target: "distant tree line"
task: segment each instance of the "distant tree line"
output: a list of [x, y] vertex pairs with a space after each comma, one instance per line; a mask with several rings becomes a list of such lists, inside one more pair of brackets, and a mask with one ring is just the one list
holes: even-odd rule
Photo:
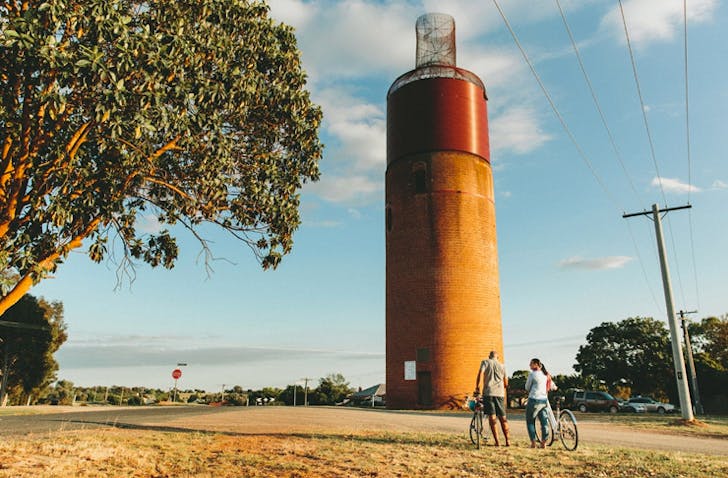
[[[147, 405], [174, 400], [174, 394], [168, 390], [143, 387], [103, 386], [80, 387], [67, 380], [59, 380], [53, 386], [49, 386], [32, 400], [31, 404], [56, 404], [63, 405], [80, 404], [97, 404], [135, 406]], [[257, 405], [293, 405], [294, 395], [294, 385], [285, 388], [267, 387], [258, 390], [244, 389], [240, 384], [214, 392], [198, 389], [181, 389], [176, 392], [176, 403], [212, 405], [252, 406]], [[296, 385], [296, 405], [304, 405], [304, 399], [307, 395], [309, 405], [334, 405], [342, 402], [354, 391], [341, 373], [334, 373], [320, 379], [317, 386], [309, 389], [307, 393], [302, 385]]]
[[[650, 396], [677, 404], [678, 400], [669, 332], [664, 322], [647, 317], [633, 317], [617, 322], [605, 322], [591, 329], [586, 338], [586, 343], [579, 347], [574, 368], [577, 374], [553, 376], [560, 389], [553, 395], [563, 395], [572, 389], [583, 389], [608, 391], [617, 398], [627, 398], [637, 395]], [[728, 413], [728, 314], [721, 317], [709, 317], [689, 324], [688, 329], [692, 344], [701, 400], [707, 413]], [[529, 371], [522, 370], [514, 372], [509, 384], [509, 397], [517, 404], [523, 403], [526, 395], [523, 389]]]

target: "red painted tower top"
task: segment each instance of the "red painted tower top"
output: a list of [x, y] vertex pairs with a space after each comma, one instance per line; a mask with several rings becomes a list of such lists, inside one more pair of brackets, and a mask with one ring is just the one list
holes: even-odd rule
[[417, 42], [416, 68], [396, 79], [388, 91], [388, 163], [406, 155], [428, 151], [461, 151], [475, 154], [490, 162], [487, 122], [485, 87], [476, 74], [456, 66], [455, 27], [454, 19], [447, 14], [431, 13], [419, 17], [416, 24]]

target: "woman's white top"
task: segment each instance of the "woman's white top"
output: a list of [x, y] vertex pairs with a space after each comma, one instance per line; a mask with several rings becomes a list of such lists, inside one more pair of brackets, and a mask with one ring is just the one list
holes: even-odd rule
[[531, 371], [527, 379], [525, 387], [526, 391], [528, 391], [528, 397], [530, 398], [543, 400], [548, 398], [547, 391], [547, 377], [540, 369], [535, 371]]

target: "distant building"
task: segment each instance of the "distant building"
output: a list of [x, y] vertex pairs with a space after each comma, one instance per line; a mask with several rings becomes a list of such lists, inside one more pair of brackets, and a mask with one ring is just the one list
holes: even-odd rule
[[386, 388], [385, 384], [378, 384], [371, 387], [353, 393], [348, 399], [348, 403], [353, 405], [380, 406], [385, 404], [386, 394]]

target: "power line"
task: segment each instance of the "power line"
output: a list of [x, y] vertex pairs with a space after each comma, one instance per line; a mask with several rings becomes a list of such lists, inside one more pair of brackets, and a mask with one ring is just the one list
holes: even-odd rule
[[493, 1], [511, 36], [522, 55], [537, 82], [550, 105], [555, 115], [585, 164], [593, 176], [604, 192], [617, 209], [622, 209], [616, 199], [610, 192], [596, 171], [593, 165], [571, 131], [555, 104], [552, 98], [534, 67], [531, 61], [517, 37], [500, 5], [497, 0]]
[[[684, 62], [685, 107], [686, 144], [686, 148], [688, 168], [688, 182], [687, 201], [690, 205], [690, 197], [692, 189], [692, 172], [690, 122], [689, 97], [689, 78], [688, 45], [687, 0], [683, 0], [683, 26], [684, 40], [683, 44]], [[692, 217], [692, 210], [688, 210], [689, 234], [695, 289], [695, 296], [698, 309], [700, 309], [700, 301], [698, 279], [697, 268], [697, 264], [695, 256], [694, 235]]]
[[687, 201], [690, 205], [690, 197], [692, 186], [691, 146], [690, 135], [689, 95], [688, 54], [688, 39], [687, 16], [687, 0], [683, 0], [683, 11], [684, 55], [684, 69], [685, 101], [686, 140], [688, 171], [688, 182]]
[[[540, 87], [562, 127], [577, 150], [581, 158], [587, 166], [594, 178], [615, 207], [619, 211], [624, 211], [624, 209], [610, 192], [602, 180], [597, 173], [591, 162], [571, 131], [556, 106], [553, 100], [520, 42], [516, 34], [497, 0], [493, 0], [496, 7], [514, 42], [520, 51], [530, 70]], [[638, 248], [637, 243], [632, 233], [631, 229], [628, 224], [628, 229], [649, 291], [658, 310], [660, 308], [648, 279], [647, 273]], [[580, 64], [590, 86], [593, 96], [597, 105], [598, 103], [596, 96], [580, 59]], [[606, 121], [600, 107], [598, 106], [605, 125], [613, 142], [613, 145], [616, 149], [616, 142], [614, 142], [611, 132], [606, 125]], [[620, 163], [624, 166], [620, 157]], [[571, 32], [569, 36], [573, 39]]]
[[625, 16], [622, 3], [622, 0], [618, 0], [625, 36], [630, 58], [632, 69], [642, 113], [643, 120], [649, 144], [652, 161], [655, 169], [663, 201], [667, 208], [667, 202], [663, 186], [662, 179], [657, 161], [652, 137], [647, 116], [646, 108], [642, 93], [637, 71], [636, 63], [632, 47]]
[[689, 231], [690, 242], [691, 250], [691, 255], [693, 266], [693, 270], [695, 289], [695, 293], [697, 308], [700, 309], [700, 300], [698, 280], [697, 265], [696, 260], [694, 243], [693, 234], [693, 224], [691, 211], [688, 211]]
[[[661, 194], [665, 207], [667, 207], [667, 202], [662, 179], [655, 153], [654, 143], [648, 121], [646, 108], [641, 89], [634, 53], [632, 47], [622, 2], [622, 0], [618, 0], [619, 7], [627, 45], [637, 92], [641, 108], [644, 125], [648, 140], [651, 157], [655, 170]], [[678, 279], [678, 283], [682, 301], [685, 303], [684, 289], [681, 277], [681, 273], [676, 249], [673, 230], [669, 216], [667, 222], [673, 252], [673, 256]]]
[[658, 312], [661, 308], [654, 292], [650, 284], [649, 277], [646, 270], [645, 265], [638, 247], [636, 239], [634, 235], [630, 223], [626, 222], [630, 237], [636, 252], [642, 273], [646, 284]]
[[[615, 157], [619, 164], [636, 198], [640, 201], [640, 196], [630, 175], [625, 165], [622, 157], [611, 130], [608, 125], [606, 118], [586, 69], [578, 47], [568, 22], [564, 11], [559, 0], [556, 0], [556, 4], [576, 57], [580, 68], [591, 95], [594, 104], [597, 110], [612, 147]], [[629, 222], [627, 222], [627, 228], [636, 254], [648, 289], [658, 311], [660, 308], [654, 292], [650, 284], [643, 259]]]
[[617, 160], [628, 181], [633, 192], [639, 201], [640, 197], [624, 162], [611, 130], [608, 125], [605, 115], [601, 107], [589, 76], [584, 65], [582, 58], [561, 4], [559, 0], [556, 0], [556, 4], [559, 10], [560, 15], [570, 40], [580, 68], [602, 122]]

